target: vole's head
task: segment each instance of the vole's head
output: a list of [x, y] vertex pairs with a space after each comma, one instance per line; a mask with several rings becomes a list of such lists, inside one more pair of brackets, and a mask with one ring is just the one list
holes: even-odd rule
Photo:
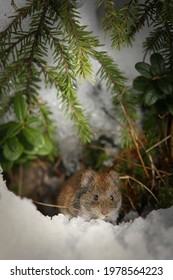
[[120, 183], [118, 174], [114, 171], [99, 173], [94, 171], [90, 170], [84, 173], [81, 180], [81, 191], [78, 198], [79, 200], [80, 211], [80, 215], [81, 215], [88, 219], [96, 219], [98, 218], [110, 221], [111, 222], [115, 222], [117, 219], [119, 210], [121, 206], [121, 196]]

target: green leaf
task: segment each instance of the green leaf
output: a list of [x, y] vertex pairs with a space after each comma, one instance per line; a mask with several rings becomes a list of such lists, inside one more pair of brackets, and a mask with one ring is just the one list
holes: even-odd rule
[[4, 143], [4, 142], [7, 138], [8, 130], [13, 128], [16, 123], [14, 122], [10, 122], [5, 124], [0, 125], [0, 144]]
[[40, 131], [34, 128], [29, 127], [25, 127], [23, 130], [23, 134], [25, 138], [26, 138], [29, 143], [35, 147], [40, 148], [45, 144], [45, 140], [43, 136]]
[[39, 147], [38, 149], [38, 147], [30, 146], [30, 150], [28, 146], [27, 150], [26, 148], [24, 152], [28, 157], [28, 155], [31, 156], [35, 156], [38, 152]]
[[44, 156], [48, 155], [52, 152], [53, 148], [53, 145], [49, 138], [45, 137], [45, 143], [42, 147], [38, 149], [37, 154], [37, 155]]
[[22, 156], [17, 160], [16, 161], [17, 164], [23, 164], [27, 163], [31, 160], [35, 160], [37, 157], [34, 155], [22, 154]]
[[134, 79], [133, 84], [134, 89], [138, 90], [139, 91], [145, 91], [145, 89], [149, 86], [150, 80], [147, 78], [143, 76], [138, 76], [138, 77]]
[[19, 131], [21, 131], [23, 126], [22, 125], [21, 123], [15, 123], [8, 129], [6, 138], [10, 138], [15, 136], [21, 132]]
[[25, 97], [22, 94], [18, 93], [17, 93], [14, 98], [14, 111], [18, 120], [23, 121], [25, 120], [27, 113], [27, 106]]
[[23, 130], [22, 133], [20, 135], [20, 141], [22, 144], [24, 148], [24, 153], [31, 152], [34, 150], [34, 146], [30, 143], [28, 141], [24, 135], [23, 134]]
[[150, 88], [149, 90], [148, 88], [144, 95], [144, 103], [149, 106], [153, 105], [159, 98], [159, 95], [156, 89], [154, 88]]
[[151, 72], [151, 66], [147, 63], [143, 62], [139, 62], [137, 63], [136, 63], [135, 67], [138, 72], [145, 77], [150, 79], [150, 78], [154, 77], [153, 76]]
[[156, 67], [152, 66], [151, 67], [151, 72], [153, 76], [154, 77], [158, 77], [158, 71]]
[[168, 79], [164, 78], [160, 79], [158, 79], [157, 82], [157, 84], [160, 90], [164, 93], [168, 95], [171, 95], [173, 92], [173, 85]]
[[165, 65], [164, 59], [161, 54], [157, 53], [155, 53], [151, 55], [150, 60], [152, 66], [154, 70], [155, 74], [160, 75], [164, 74], [166, 70]]
[[18, 159], [21, 155], [22, 154], [24, 149], [22, 145], [19, 141], [17, 137], [14, 137], [9, 139], [5, 142], [4, 146], [3, 153], [6, 159], [8, 159], [10, 161], [14, 161]]

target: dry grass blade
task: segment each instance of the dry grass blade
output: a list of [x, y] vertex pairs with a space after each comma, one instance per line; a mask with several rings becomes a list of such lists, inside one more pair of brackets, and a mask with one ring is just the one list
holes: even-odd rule
[[[53, 204], [49, 204], [37, 201], [33, 200], [34, 203], [36, 204], [45, 206], [50, 207], [61, 208], [68, 209], [68, 207], [64, 206], [57, 205]], [[78, 211], [78, 209], [70, 207], [72, 209], [76, 211]]]
[[138, 180], [131, 176], [121, 176], [120, 179], [128, 179], [129, 180], [130, 179], [134, 181], [140, 185], [148, 191], [154, 198], [158, 203], [158, 199], [156, 197], [148, 187]]
[[153, 145], [153, 146], [146, 150], [146, 154], [147, 153], [153, 149], [157, 147], [164, 142], [165, 142], [172, 137], [170, 136], [172, 135], [169, 135], [157, 143]]
[[142, 155], [141, 155], [138, 143], [138, 138], [134, 128], [124, 106], [122, 102], [120, 102], [122, 109], [128, 123], [130, 130], [130, 131], [134, 145], [136, 149], [136, 151], [138, 155], [140, 161], [142, 165], [147, 178], [150, 179], [150, 177], [148, 171], [142, 158]]
[[[100, 147], [102, 146], [92, 144], [88, 146], [93, 149], [97, 149], [102, 151], [114, 157], [116, 158], [114, 159], [118, 159], [134, 166], [140, 167], [142, 168], [144, 167], [140, 164], [136, 163], [133, 161], [128, 160], [119, 156], [116, 152], [112, 151], [112, 149], [110, 148]], [[172, 176], [173, 174], [169, 172], [163, 170], [157, 169], [159, 172], [159, 173], [163, 173], [166, 176]], [[152, 168], [147, 166], [146, 167], [147, 170], [152, 170]]]

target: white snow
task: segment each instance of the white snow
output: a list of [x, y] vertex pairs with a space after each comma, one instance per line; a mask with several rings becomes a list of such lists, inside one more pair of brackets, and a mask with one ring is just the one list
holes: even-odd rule
[[139, 217], [132, 221], [113, 226], [112, 224], [99, 220], [94, 220], [87, 222], [80, 217], [69, 220], [63, 215], [54, 216], [52, 220], [48, 217], [43, 216], [36, 208], [28, 198], [21, 199], [7, 189], [6, 185], [0, 173], [0, 259], [93, 259], [173, 259], [173, 207], [151, 212], [146, 219]]

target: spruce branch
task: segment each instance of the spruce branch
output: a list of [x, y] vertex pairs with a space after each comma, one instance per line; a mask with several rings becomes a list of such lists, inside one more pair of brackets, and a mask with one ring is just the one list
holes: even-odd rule
[[155, 52], [159, 51], [162, 47], [166, 38], [164, 37], [166, 37], [165, 30], [161, 27], [159, 27], [154, 30], [155, 31], [150, 32], [149, 38], [148, 36], [146, 39], [146, 40], [143, 45], [145, 50], [145, 57], [148, 52]]
[[12, 88], [16, 81], [18, 76], [22, 72], [24, 65], [24, 61], [25, 60], [21, 59], [17, 61], [15, 61], [7, 66], [4, 70], [3, 73], [3, 75], [0, 75], [0, 97], [2, 93], [4, 90], [5, 92], [10, 91], [10, 88]]
[[20, 30], [22, 31], [22, 23], [23, 19], [24, 19], [28, 16], [32, 15], [35, 9], [39, 8], [39, 4], [43, 1], [39, 0], [27, 0], [28, 5], [25, 6], [21, 8], [16, 10], [17, 15], [11, 16], [11, 18], [14, 18], [11, 22], [0, 34], [0, 41], [2, 41], [6, 39], [8, 37], [10, 37], [12, 32], [17, 33], [19, 29]]
[[97, 74], [98, 74], [101, 80], [105, 80], [107, 89], [109, 91], [112, 93], [112, 99], [114, 107], [121, 124], [121, 132], [120, 136], [121, 140], [121, 148], [130, 148], [136, 143], [134, 140], [134, 133], [132, 133], [131, 125], [130, 127], [128, 122], [135, 122], [137, 118], [137, 99], [135, 95], [129, 91], [125, 83], [126, 82], [126, 78], [122, 72], [118, 68], [112, 58], [108, 56], [106, 52], [102, 51], [94, 51], [94, 58], [97, 59], [101, 66]]
[[115, 1], [111, 0], [100, 0], [96, 2], [98, 6], [103, 5], [105, 13], [103, 19], [103, 28], [106, 33], [109, 31], [110, 35], [111, 35], [112, 47], [116, 47], [118, 50], [122, 46], [127, 45], [131, 45], [135, 38], [135, 34], [144, 26], [147, 21], [149, 25], [149, 19], [153, 18], [153, 9], [154, 5], [152, 1], [150, 0], [145, 1], [144, 4], [137, 0], [131, 0], [121, 8], [117, 9]]
[[[18, 91], [19, 83], [22, 84], [21, 92], [26, 96], [29, 107], [33, 105], [37, 100], [40, 89], [39, 83], [41, 74], [43, 73], [47, 84], [51, 86], [55, 86], [57, 90], [57, 96], [62, 98], [62, 107], [73, 121], [81, 138], [85, 142], [91, 138], [91, 131], [84, 112], [76, 96], [75, 87], [78, 82], [82, 77], [93, 83], [93, 74], [92, 65], [90, 59], [92, 58], [100, 63], [101, 67], [99, 72], [101, 79], [106, 81], [107, 87], [114, 95], [120, 94], [124, 90], [126, 80], [123, 74], [118, 68], [111, 58], [104, 52], [97, 50], [100, 46], [98, 38], [93, 36], [92, 32], [87, 31], [87, 27], [80, 24], [80, 15], [72, 1], [60, 0], [58, 6], [56, 0], [46, 0], [42, 1], [38, 0], [28, 0], [23, 8], [16, 10], [16, 15], [7, 28], [0, 34], [6, 44], [0, 49], [0, 54], [5, 58], [1, 60], [1, 65], [2, 69], [0, 77], [4, 94], [8, 91], [12, 90], [13, 96]], [[55, 67], [49, 66], [46, 59], [50, 47]], [[29, 18], [29, 26], [24, 28], [22, 19]], [[17, 66], [20, 60], [22, 66], [17, 72]]]
[[42, 34], [44, 30], [43, 29], [45, 19], [47, 11], [49, 7], [49, 0], [43, 0], [42, 3], [41, 12], [39, 12], [35, 13], [32, 19], [31, 24], [31, 33], [34, 29], [35, 31], [35, 32], [30, 53], [30, 54], [27, 60], [28, 60], [28, 63], [31, 64], [33, 60], [35, 53], [39, 55], [41, 52], [43, 57], [44, 54], [46, 54], [46, 48], [45, 48], [43, 43], [41, 40]]
[[[103, 28], [105, 32], [110, 31], [112, 44], [113, 48], [115, 46], [119, 49], [121, 44], [122, 44], [125, 42], [127, 42], [126, 31], [125, 25], [125, 21], [123, 21], [122, 14], [120, 14], [120, 11], [117, 11], [115, 6], [115, 2], [112, 0], [104, 0], [97, 4], [100, 5], [100, 4], [104, 5], [105, 15], [102, 22], [103, 22]], [[122, 27], [123, 24], [123, 29]]]
[[164, 58], [166, 62], [167, 67], [171, 70], [173, 69], [173, 52], [172, 48], [173, 42], [173, 6], [172, 1], [164, 0], [166, 1], [152, 1], [150, 0], [153, 6], [153, 12], [154, 16], [151, 18], [153, 19], [151, 23], [153, 27], [153, 30], [146, 39], [143, 45], [144, 46], [145, 56], [150, 52], [159, 52]]
[[53, 67], [45, 67], [41, 70], [43, 70], [47, 84], [50, 83], [51, 87], [53, 85], [55, 86], [57, 90], [57, 94], [61, 99], [62, 103], [62, 107], [66, 112], [66, 113], [74, 123], [76, 127], [80, 137], [83, 142], [85, 143], [89, 142], [92, 136], [91, 130], [89, 124], [85, 115], [84, 114], [83, 109], [76, 96], [76, 93], [74, 89], [74, 82], [75, 81], [71, 80], [70, 75], [66, 77], [66, 73], [59, 73], [59, 75], [57, 75], [57, 68]]
[[33, 36], [29, 52], [28, 53], [28, 58], [27, 56], [25, 60], [26, 66], [26, 72], [25, 93], [28, 98], [30, 98], [30, 96], [34, 96], [34, 94], [38, 95], [38, 91], [41, 87], [37, 87], [36, 82], [40, 81], [38, 72], [34, 66], [33, 63], [38, 57], [46, 55], [47, 51], [47, 49], [43, 43], [42, 40], [42, 36], [43, 28], [47, 11], [49, 6], [49, 0], [45, 0], [43, 1], [42, 2], [41, 11], [35, 13], [31, 21], [31, 33], [33, 33]]
[[52, 111], [51, 113], [50, 109], [46, 103], [40, 99], [35, 102], [35, 107], [34, 105], [33, 110], [37, 111], [37, 114], [39, 118], [41, 121], [42, 128], [43, 132], [49, 139], [53, 139], [54, 142], [55, 138], [54, 140], [55, 136], [54, 134], [55, 130], [55, 122], [52, 118]]
[[73, 5], [72, 1], [67, 0], [67, 1], [63, 0], [61, 1], [60, 18], [62, 22], [65, 27], [65, 30], [67, 33], [69, 44], [69, 51], [75, 56], [76, 60], [76, 67], [75, 71], [77, 76], [79, 76], [79, 78], [85, 78], [89, 80], [91, 82], [93, 82], [92, 67], [89, 57], [92, 53], [92, 49], [100, 45], [97, 38], [93, 36], [91, 36], [92, 32], [86, 31], [86, 26], [81, 26], [79, 23], [80, 14], [76, 11], [74, 4]]
[[149, 26], [155, 21], [155, 17], [158, 15], [155, 12], [155, 2], [157, 2], [158, 1], [149, 0], [145, 0], [144, 3], [138, 3], [138, 11], [135, 16], [134, 21], [131, 27], [131, 32], [130, 30], [129, 36], [132, 37], [146, 24]]
[[11, 53], [13, 54], [13, 58], [17, 58], [18, 59], [20, 55], [19, 54], [19, 49], [18, 51], [19, 45], [21, 50], [26, 46], [24, 45], [29, 45], [32, 38], [32, 37], [35, 33], [35, 31], [29, 33], [27, 32], [20, 32], [18, 31], [15, 36], [13, 40], [14, 41], [10, 43], [9, 46], [7, 44], [7, 48], [3, 47], [0, 50], [0, 55], [1, 59], [0, 63], [1, 63], [0, 67], [3, 68], [9, 63], [10, 60], [9, 56], [10, 58]]
[[57, 69], [58, 67], [59, 71], [65, 71], [68, 76], [70, 71], [71, 75], [73, 74], [75, 70], [74, 66], [75, 60], [73, 56], [72, 52], [70, 52], [69, 48], [68, 48], [66, 39], [61, 39], [62, 33], [58, 28], [59, 37], [57, 37], [57, 30], [56, 32], [57, 27], [55, 28], [50, 27], [50, 24], [44, 27], [45, 33], [48, 39], [49, 45], [50, 43], [50, 48], [54, 50], [53, 52], [53, 56], [55, 64], [57, 64]]
[[83, 109], [75, 95], [75, 93], [73, 89], [71, 87], [67, 93], [66, 94], [65, 90], [63, 96], [62, 94], [63, 106], [67, 113], [70, 117], [74, 123], [77, 129], [79, 135], [84, 144], [85, 143], [89, 142], [92, 136], [92, 135], [89, 124], [84, 114]]
[[113, 93], [122, 93], [123, 90], [125, 86], [126, 78], [122, 72], [121, 72], [116, 64], [113, 60], [106, 52], [102, 51], [95, 50], [93, 54], [93, 57], [99, 62], [101, 66], [97, 74], [100, 76], [101, 80], [106, 80], [107, 90], [109, 90]]

